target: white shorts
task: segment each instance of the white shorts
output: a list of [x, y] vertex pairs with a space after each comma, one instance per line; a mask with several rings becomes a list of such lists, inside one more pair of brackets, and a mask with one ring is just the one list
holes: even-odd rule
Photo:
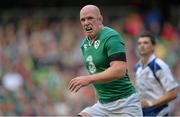
[[117, 117], [122, 116], [143, 116], [140, 102], [139, 97], [137, 93], [135, 93], [133, 94], [127, 98], [123, 99], [120, 99], [109, 103], [103, 104], [99, 103], [99, 100], [97, 103], [90, 107], [85, 108], [85, 109], [81, 111], [84, 112], [85, 112], [92, 116], [119, 116]]

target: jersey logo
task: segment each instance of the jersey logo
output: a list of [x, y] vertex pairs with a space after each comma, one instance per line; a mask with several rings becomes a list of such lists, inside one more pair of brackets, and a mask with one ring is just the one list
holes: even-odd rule
[[97, 49], [98, 49], [98, 48], [100, 44], [100, 40], [96, 40], [94, 43], [94, 48]]
[[83, 46], [86, 51], [88, 45], [86, 44], [83, 45]]

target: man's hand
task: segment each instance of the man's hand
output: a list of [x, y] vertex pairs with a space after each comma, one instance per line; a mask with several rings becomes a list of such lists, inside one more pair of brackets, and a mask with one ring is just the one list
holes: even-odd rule
[[152, 107], [153, 103], [152, 105], [152, 102], [149, 102], [142, 100], [141, 99], [141, 104], [142, 108], [147, 108]]
[[90, 84], [91, 82], [91, 81], [90, 77], [86, 76], [78, 76], [80, 77], [73, 78], [70, 82], [68, 87], [71, 92], [74, 92], [72, 91], [76, 92], [81, 88]]

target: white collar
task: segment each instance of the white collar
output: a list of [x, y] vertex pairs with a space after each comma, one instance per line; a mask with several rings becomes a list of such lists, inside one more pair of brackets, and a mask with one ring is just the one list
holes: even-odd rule
[[[154, 58], [156, 58], [155, 54], [153, 54], [149, 57], [148, 62], [143, 66], [147, 66]], [[142, 59], [140, 59], [138, 63], [142, 66], [143, 64], [142, 63]]]

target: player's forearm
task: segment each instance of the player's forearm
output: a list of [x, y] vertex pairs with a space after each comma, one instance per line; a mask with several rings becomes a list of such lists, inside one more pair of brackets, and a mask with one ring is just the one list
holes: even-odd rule
[[104, 71], [100, 73], [94, 74], [89, 76], [92, 82], [95, 83], [103, 83], [111, 81], [122, 78], [125, 76], [126, 72], [126, 65], [125, 63], [121, 64], [123, 63], [118, 64], [120, 63], [116, 63], [112, 65], [110, 66], [112, 67], [110, 67]]
[[176, 98], [177, 94], [177, 93], [176, 89], [173, 89], [169, 91], [163, 95], [160, 99], [156, 100], [153, 102], [152, 101], [154, 107], [154, 105], [159, 106], [165, 104], [166, 104], [170, 101]]

